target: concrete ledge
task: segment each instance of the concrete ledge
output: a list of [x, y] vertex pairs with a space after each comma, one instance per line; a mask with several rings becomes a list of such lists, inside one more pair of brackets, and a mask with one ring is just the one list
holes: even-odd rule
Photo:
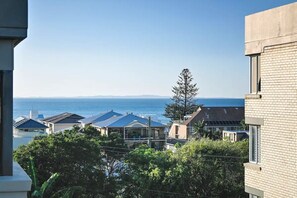
[[263, 170], [262, 169], [262, 168], [259, 164], [251, 163], [247, 162], [249, 163], [244, 163], [244, 167], [248, 169], [259, 171]]
[[20, 166], [20, 165], [15, 162], [14, 161], [13, 168], [13, 176], [0, 176], [0, 197], [3, 198], [16, 198], [27, 197], [27, 192], [31, 190], [31, 183], [32, 183], [30, 178]]
[[8, 192], [7, 193], [3, 192], [5, 193], [0, 193], [0, 197], [3, 198], [27, 198], [27, 193], [21, 192], [16, 192], [12, 193]]
[[257, 41], [246, 43], [245, 44], [245, 55], [248, 56], [250, 55], [263, 53], [265, 48], [268, 47], [276, 46], [280, 45], [293, 43], [297, 42], [297, 34], [293, 35], [274, 38], [261, 41]]
[[247, 186], [245, 186], [245, 192], [255, 195], [260, 197], [264, 197], [264, 192], [261, 190]]
[[16, 38], [21, 39], [21, 40], [26, 38], [27, 36], [27, 28], [10, 28], [0, 27], [0, 37], [3, 38]]
[[246, 94], [245, 97], [245, 99], [261, 99], [262, 97], [262, 95], [260, 94]]
[[264, 125], [264, 119], [262, 118], [249, 117], [245, 117], [245, 122], [246, 124], [255, 125]]

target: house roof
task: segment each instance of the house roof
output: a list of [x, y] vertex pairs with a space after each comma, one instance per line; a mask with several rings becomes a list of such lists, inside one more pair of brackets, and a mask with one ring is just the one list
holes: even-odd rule
[[110, 112], [99, 113], [101, 114], [96, 115], [80, 120], [81, 123], [88, 124], [100, 122], [108, 119], [112, 117], [122, 116], [122, 114], [112, 111], [108, 111]]
[[200, 107], [197, 111], [192, 114], [191, 115], [189, 119], [183, 122], [184, 125], [189, 125], [189, 124], [204, 120], [204, 121], [207, 125], [218, 126], [235, 125], [239, 125], [242, 119], [243, 121], [244, 117], [244, 107]]
[[22, 117], [24, 118], [22, 119], [17, 119], [15, 123], [13, 125], [15, 128], [20, 129], [44, 129], [48, 128], [48, 127], [41, 123], [35, 120]]
[[84, 118], [84, 117], [81, 116], [76, 114], [66, 112], [58, 115], [57, 115], [46, 118], [41, 121], [47, 122], [56, 123], [79, 123], [78, 121]]
[[24, 116], [19, 116], [21, 117], [16, 117], [18, 118], [14, 119], [14, 123], [21, 121], [25, 119], [28, 119]]
[[[132, 114], [129, 114], [120, 116], [114, 117], [112, 117], [106, 120], [100, 122], [94, 123], [93, 124], [94, 126], [99, 127], [117, 128], [124, 127], [148, 127], [148, 119], [144, 118]], [[162, 123], [151, 121], [151, 127], [166, 127]]]

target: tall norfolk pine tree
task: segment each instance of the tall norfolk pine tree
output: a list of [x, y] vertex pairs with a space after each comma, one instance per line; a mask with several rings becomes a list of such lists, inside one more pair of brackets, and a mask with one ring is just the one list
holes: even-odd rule
[[176, 85], [172, 87], [173, 97], [171, 98], [172, 102], [171, 104], [167, 104], [165, 109], [165, 113], [164, 116], [171, 119], [172, 121], [175, 120], [183, 119], [186, 115], [193, 113], [198, 107], [199, 106], [194, 103], [194, 98], [198, 93], [198, 88], [196, 87], [196, 83], [194, 84], [192, 83], [193, 79], [191, 72], [187, 68], [182, 70], [182, 71], [178, 77], [177, 85]]

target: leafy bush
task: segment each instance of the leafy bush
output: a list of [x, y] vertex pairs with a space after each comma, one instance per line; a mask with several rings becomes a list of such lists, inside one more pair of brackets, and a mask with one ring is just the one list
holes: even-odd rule
[[[113, 136], [111, 138], [95, 134], [94, 128], [88, 128], [84, 130], [85, 134], [79, 133], [77, 128], [63, 132], [43, 137], [38, 137], [28, 145], [19, 147], [14, 153], [14, 158], [24, 169], [28, 174], [30, 170], [30, 158], [32, 158], [36, 167], [36, 173], [38, 181], [42, 183], [46, 181], [52, 174], [57, 173], [60, 175], [59, 179], [55, 184], [52, 190], [56, 192], [65, 188], [75, 186], [81, 186], [85, 191], [87, 196], [97, 196], [101, 195], [112, 196], [117, 190], [114, 186], [115, 178], [109, 176], [106, 171], [108, 166], [109, 167], [113, 166], [118, 158], [113, 158], [117, 152], [110, 153], [110, 149], [106, 149], [104, 146], [108, 145], [110, 146], [125, 147], [122, 141]], [[113, 164], [109, 164], [112, 160]]]
[[248, 141], [237, 142], [233, 143], [226, 141], [213, 141], [209, 139], [192, 140], [179, 148], [175, 152], [169, 151], [158, 151], [143, 145], [131, 151], [126, 146], [123, 139], [118, 134], [114, 133], [110, 134], [109, 137], [101, 136], [94, 128], [88, 127], [84, 129], [75, 128], [72, 130], [45, 137], [39, 137], [31, 143], [16, 150], [14, 154], [15, 159], [29, 174], [30, 170], [30, 158], [33, 159], [36, 169], [36, 177], [42, 184], [55, 173], [59, 174], [59, 178], [50, 188], [52, 192], [44, 192], [52, 195], [54, 191], [64, 193], [63, 189], [71, 189], [71, 187], [83, 187], [80, 191], [85, 193], [78, 197], [141, 197], [145, 198], [154, 197], [228, 197], [246, 197], [244, 190], [244, 172], [243, 163], [248, 160]]
[[232, 143], [225, 141], [214, 141], [207, 139], [203, 139], [198, 141], [191, 141], [180, 148], [174, 153], [167, 151], [156, 151], [150, 148], [145, 147], [141, 147], [129, 153], [126, 159], [127, 167], [123, 173], [122, 177], [124, 186], [123, 193], [124, 197], [136, 196], [145, 197], [246, 197], [244, 190], [244, 172], [243, 163], [247, 161], [248, 157], [248, 145], [247, 141]]

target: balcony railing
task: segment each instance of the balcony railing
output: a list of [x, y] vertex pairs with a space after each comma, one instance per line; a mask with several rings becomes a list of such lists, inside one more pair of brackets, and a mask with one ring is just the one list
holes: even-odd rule
[[152, 141], [165, 141], [165, 135], [163, 135], [156, 137], [140, 136], [127, 136], [123, 139], [126, 141], [146, 141], [150, 139]]

